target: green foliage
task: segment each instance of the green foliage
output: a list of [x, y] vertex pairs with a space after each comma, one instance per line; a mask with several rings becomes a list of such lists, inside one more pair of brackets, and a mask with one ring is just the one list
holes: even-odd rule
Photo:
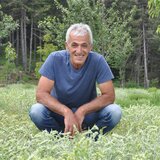
[[13, 113], [17, 114], [16, 113], [20, 115], [22, 112], [22, 115], [25, 115], [28, 110], [28, 106], [31, 106], [35, 101], [34, 95], [35, 93], [35, 86], [34, 86], [30, 84], [12, 84], [14, 85], [9, 85], [4, 88], [0, 88], [1, 93], [3, 93], [4, 94], [0, 94], [1, 103], [0, 106], [1, 111], [3, 109], [5, 112], [13, 114]]
[[[134, 81], [129, 81], [125, 83], [125, 87], [128, 88], [136, 88], [137, 86], [136, 82]], [[119, 87], [120, 87], [120, 86], [119, 85]]]
[[158, 0], [148, 0], [149, 13], [151, 16], [152, 17], [158, 17], [160, 14], [160, 1]]
[[38, 72], [41, 66], [46, 59], [50, 53], [58, 49], [57, 48], [56, 46], [55, 46], [51, 43], [52, 37], [50, 34], [46, 34], [46, 36], [45, 34], [43, 38], [44, 42], [44, 46], [42, 47], [40, 46], [36, 48], [38, 48], [37, 51], [38, 55], [41, 57], [41, 61], [36, 63], [35, 73], [37, 78], [41, 77], [40, 76], [40, 74]]
[[14, 62], [16, 58], [16, 53], [14, 48], [13, 48], [11, 43], [9, 41], [8, 44], [5, 49], [6, 57], [8, 63], [14, 63]]
[[116, 99], [116, 102], [122, 106], [127, 108], [131, 106], [132, 105], [144, 105], [142, 104], [153, 105], [160, 106], [160, 101], [157, 99], [160, 99], [160, 91], [155, 88], [149, 88], [148, 90], [142, 89], [135, 89], [131, 88], [133, 89], [118, 89], [116, 90], [116, 94], [118, 95]]
[[39, 70], [43, 63], [44, 62], [37, 62], [36, 65], [35, 70], [35, 74], [37, 78], [40, 78]]
[[41, 46], [37, 47], [37, 53], [42, 57], [42, 61], [46, 61], [45, 60], [51, 52], [55, 51], [56, 49], [57, 51], [57, 47], [50, 43], [51, 44], [45, 43], [43, 47], [39, 47]]
[[120, 16], [120, 12], [115, 8], [118, 8], [118, 1], [112, 3], [112, 7], [107, 11], [108, 15], [108, 17], [107, 22], [109, 27], [105, 38], [107, 42], [106, 43], [106, 50], [108, 54], [107, 59], [112, 68], [119, 70], [119, 77], [120, 81], [123, 81], [125, 78], [125, 71], [127, 62], [130, 56], [133, 52], [133, 45], [131, 40], [131, 36], [130, 36], [128, 24], [133, 21], [133, 16], [135, 13], [135, 9], [134, 5], [132, 10], [131, 8], [130, 14], [126, 12], [124, 12], [124, 14]]
[[[107, 43], [111, 41], [110, 40], [114, 41], [116, 38], [119, 39], [119, 43], [121, 40], [121, 48], [123, 45], [122, 43], [125, 41], [120, 39], [120, 38], [125, 37], [123, 33], [124, 33], [124, 30], [127, 34], [127, 31], [123, 28], [125, 27], [127, 23], [127, 19], [130, 19], [130, 15], [125, 15], [122, 20], [119, 16], [119, 12], [115, 11], [117, 10], [112, 8], [108, 10], [107, 11], [104, 5], [101, 1], [96, 1], [92, 0], [92, 1], [85, 0], [81, 1], [70, 0], [66, 2], [68, 6], [66, 8], [63, 6], [57, 1], [55, 1], [55, 4], [62, 14], [61, 20], [57, 17], [52, 17], [50, 16], [44, 19], [44, 21], [40, 21], [39, 26], [40, 28], [44, 29], [44, 31], [48, 33], [52, 33], [55, 37], [54, 38], [54, 43], [56, 43], [58, 47], [62, 49], [64, 45], [65, 35], [66, 31], [71, 24], [76, 23], [80, 23], [80, 22], [89, 24], [90, 25], [93, 32], [94, 42], [94, 50], [101, 52], [106, 51], [108, 50]], [[119, 30], [120, 33], [121, 31], [121, 35], [115, 34], [113, 36], [113, 29], [114, 27], [115, 32]], [[132, 15], [132, 10], [131, 13]]]
[[18, 27], [18, 24], [14, 21], [12, 17], [3, 13], [1, 10], [1, 4], [0, 6], [0, 38], [4, 38], [8, 36], [9, 33]]
[[150, 87], [158, 87], [159, 81], [159, 79], [157, 78], [153, 79], [150, 81]]
[[[159, 17], [160, 15], [160, 1], [158, 0], [148, 0], [149, 13], [152, 18], [155, 17]], [[160, 26], [159, 24], [156, 32], [159, 33], [160, 33]]]
[[159, 91], [158, 90], [156, 87], [152, 87], [147, 90], [150, 94], [151, 91], [151, 93]]
[[160, 26], [159, 24], [156, 32], [159, 33], [160, 33]]
[[[14, 61], [16, 58], [16, 54], [15, 50], [11, 45], [11, 43], [7, 42], [9, 43], [2, 46], [3, 45], [1, 43], [0, 46], [0, 50], [1, 52], [1, 47], [3, 47], [7, 45], [6, 48], [5, 49], [5, 53], [2, 59], [2, 55], [0, 58], [1, 58], [1, 64], [2, 62], [3, 60], [3, 66], [0, 72], [1, 72], [0, 75], [0, 80], [3, 82], [7, 83], [8, 79], [10, 76], [9, 74], [15, 73], [17, 72], [16, 67]], [[18, 25], [13, 19], [10, 15], [8, 15], [4, 14], [1, 10], [1, 4], [0, 6], [0, 41], [4, 38], [8, 36], [11, 31], [15, 30], [18, 26]], [[4, 56], [5, 54], [5, 58]]]
[[[31, 121], [28, 115], [28, 111], [30, 107], [35, 101], [35, 86], [28, 84], [19, 84], [15, 85], [10, 85], [0, 89], [0, 115], [0, 159], [6, 160], [10, 159], [23, 160], [55, 160], [53, 159], [62, 160], [110, 160], [114, 159], [123, 160], [134, 159], [132, 160], [160, 159], [160, 147], [159, 142], [160, 128], [159, 130], [160, 122], [160, 103], [156, 106], [145, 101], [142, 104], [138, 102], [130, 105], [130, 106], [123, 108], [123, 116], [121, 122], [110, 132], [105, 135], [100, 135], [98, 142], [93, 140], [96, 135], [91, 133], [91, 130], [81, 133], [77, 133], [73, 139], [70, 139], [67, 134], [63, 136], [54, 131], [49, 134], [45, 131], [41, 132], [37, 129]], [[120, 89], [116, 88], [117, 98], [126, 101], [127, 101], [131, 94], [145, 95], [141, 96], [142, 100], [145, 96], [147, 99], [149, 94], [154, 101], [152, 94], [155, 92], [160, 93], [159, 89], [151, 89], [147, 90], [139, 89]], [[90, 138], [85, 137], [88, 133], [92, 134]]]
[[112, 67], [113, 68], [120, 69], [120, 79], [124, 79], [125, 71], [126, 64], [129, 57], [133, 51], [133, 47], [127, 26], [132, 20], [132, 16], [135, 12], [134, 6], [129, 13], [124, 13], [121, 17], [119, 12], [117, 9], [118, 1], [114, 2], [110, 8], [106, 9], [104, 3], [99, 0], [98, 1], [92, 0], [93, 1], [85, 0], [79, 1], [71, 0], [67, 1], [67, 7], [63, 6], [56, 0], [55, 4], [58, 10], [60, 10], [62, 14], [62, 18], [52, 17], [48, 17], [39, 23], [39, 27], [43, 29], [47, 33], [53, 33], [54, 37], [54, 42], [60, 49], [64, 48], [65, 34], [69, 26], [74, 23], [87, 23], [91, 28], [93, 33], [94, 41], [94, 47], [93, 49], [102, 54], [107, 52], [108, 54], [107, 60]]
[[16, 67], [15, 62], [16, 54], [15, 50], [12, 46], [11, 43], [8, 43], [6, 47], [5, 48], [5, 54], [4, 54], [5, 56], [3, 62], [3, 66], [1, 66], [0, 77], [0, 81], [1, 81], [0, 83], [4, 84], [11, 83], [18, 81], [19, 77], [19, 73], [18, 70], [20, 70]]
[[8, 44], [5, 49], [5, 54], [6, 52], [5, 59], [6, 57], [6, 62], [3, 68], [4, 69], [6, 70], [8, 74], [15, 72], [16, 72], [16, 65], [15, 64], [16, 54], [15, 50], [12, 46], [10, 42], [8, 42]]
[[64, 44], [65, 34], [67, 24], [65, 25], [62, 23], [60, 21], [57, 17], [53, 17], [49, 16], [45, 18], [44, 19], [44, 20], [39, 22], [39, 26], [38, 24], [39, 28], [40, 28], [44, 30], [46, 34], [53, 35], [52, 42], [57, 45], [59, 50], [60, 49], [64, 48]]

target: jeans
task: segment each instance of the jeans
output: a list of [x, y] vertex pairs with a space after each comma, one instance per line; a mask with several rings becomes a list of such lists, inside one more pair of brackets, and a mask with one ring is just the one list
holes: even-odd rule
[[[103, 128], [103, 134], [111, 130], [117, 125], [120, 120], [122, 115], [121, 108], [116, 104], [111, 104], [107, 106], [96, 112], [93, 112], [86, 115], [83, 122], [82, 127], [83, 130], [91, 128], [95, 125], [100, 129]], [[41, 130], [46, 130], [49, 132], [52, 130], [56, 130], [59, 132], [64, 132], [64, 117], [58, 114], [53, 112], [43, 105], [39, 103], [37, 103], [32, 106], [29, 112], [29, 115], [31, 119], [37, 127]], [[76, 110], [76, 108], [72, 108], [72, 111], [75, 112]]]

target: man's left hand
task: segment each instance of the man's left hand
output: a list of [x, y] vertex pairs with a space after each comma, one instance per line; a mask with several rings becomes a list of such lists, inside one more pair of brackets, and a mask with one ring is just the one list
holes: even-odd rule
[[79, 130], [81, 133], [82, 129], [82, 124], [85, 116], [81, 109], [77, 109], [76, 113], [75, 111], [75, 116], [78, 122], [80, 127]]

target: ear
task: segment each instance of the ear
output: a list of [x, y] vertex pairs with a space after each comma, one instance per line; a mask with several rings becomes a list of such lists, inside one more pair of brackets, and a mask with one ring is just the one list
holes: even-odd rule
[[65, 43], [65, 45], [66, 51], [68, 49], [68, 45], [66, 41]]
[[90, 52], [93, 48], [93, 44], [91, 44], [90, 48]]

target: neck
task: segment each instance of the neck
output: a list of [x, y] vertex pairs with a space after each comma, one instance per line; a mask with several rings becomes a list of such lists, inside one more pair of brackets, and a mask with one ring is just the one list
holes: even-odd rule
[[78, 64], [73, 64], [71, 61], [72, 66], [76, 69], [78, 70], [79, 69], [83, 66]]

